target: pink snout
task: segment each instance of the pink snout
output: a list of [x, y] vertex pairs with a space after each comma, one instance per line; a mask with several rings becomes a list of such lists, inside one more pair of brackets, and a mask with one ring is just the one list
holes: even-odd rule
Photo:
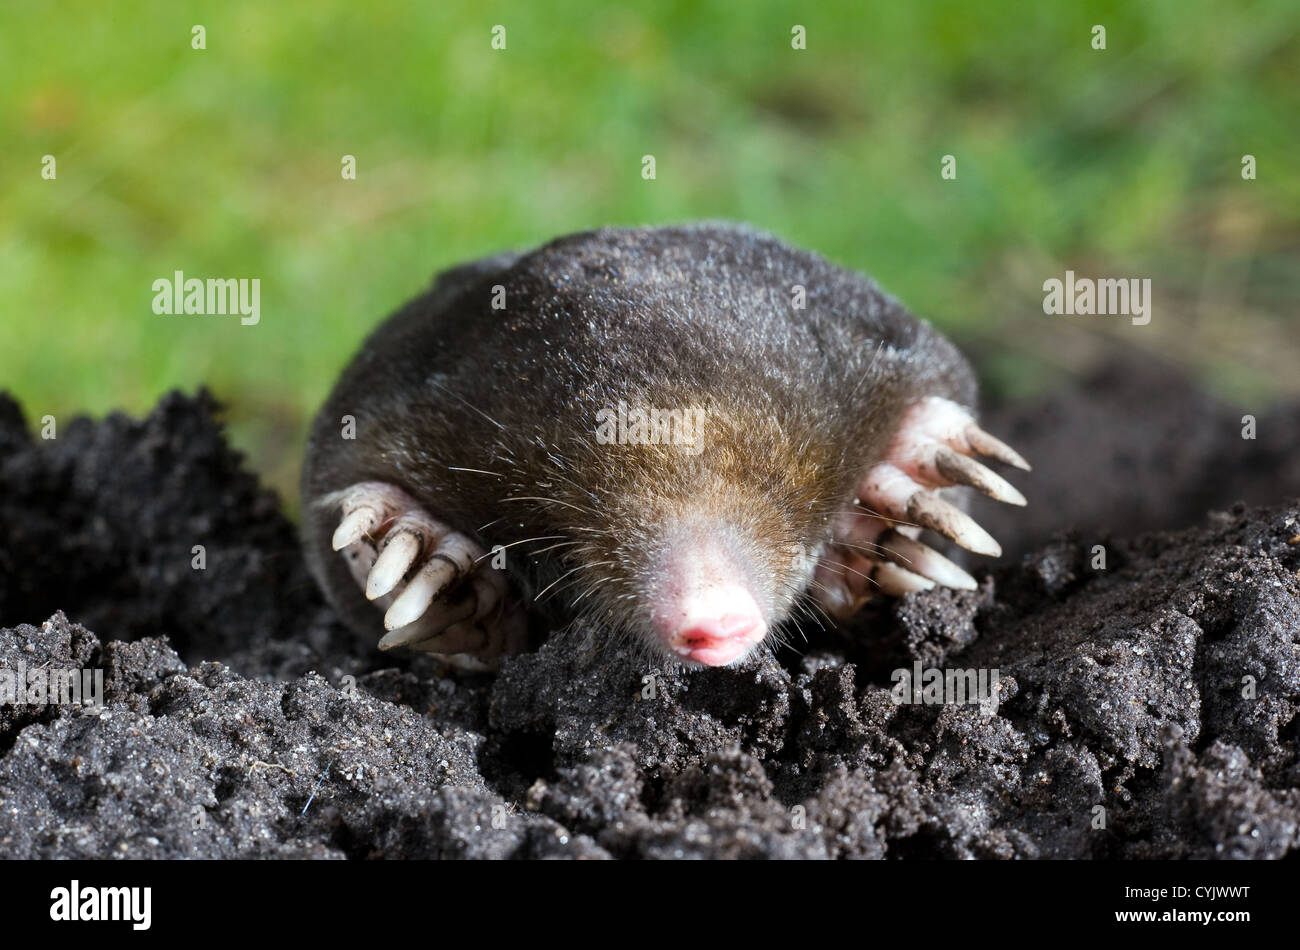
[[683, 659], [711, 667], [727, 665], [742, 659], [766, 636], [766, 625], [751, 594], [741, 586], [729, 586], [720, 589], [716, 588], [691, 596], [682, 606], [683, 619], [667, 643], [672, 652]]

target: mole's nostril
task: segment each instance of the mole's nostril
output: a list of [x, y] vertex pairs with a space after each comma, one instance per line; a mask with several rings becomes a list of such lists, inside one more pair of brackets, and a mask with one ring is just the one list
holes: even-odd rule
[[756, 628], [762, 625], [761, 619], [756, 616], [739, 614], [733, 614], [717, 619], [709, 618], [695, 621], [679, 632], [678, 639], [689, 642], [716, 639], [744, 638]]
[[742, 658], [764, 638], [766, 631], [764, 621], [755, 613], [734, 613], [716, 617], [695, 617], [685, 623], [671, 639], [670, 647], [679, 656], [709, 666], [723, 666]]

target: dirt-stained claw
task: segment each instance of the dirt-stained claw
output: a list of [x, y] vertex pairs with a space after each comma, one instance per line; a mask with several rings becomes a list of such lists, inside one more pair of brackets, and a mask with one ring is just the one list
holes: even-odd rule
[[1023, 507], [1027, 502], [1023, 494], [1007, 481], [974, 459], [946, 446], [940, 446], [934, 451], [933, 464], [935, 473], [943, 480], [950, 484], [964, 484], [975, 488], [995, 500]]
[[470, 621], [463, 621], [451, 625], [436, 635], [422, 642], [411, 645], [413, 649], [423, 652], [442, 655], [467, 654], [477, 654], [487, 645], [489, 638], [487, 630], [480, 625]]
[[382, 651], [402, 646], [410, 646], [437, 636], [450, 626], [474, 617], [478, 604], [478, 597], [471, 592], [452, 603], [437, 601], [418, 620], [389, 632], [379, 640], [378, 646]]
[[977, 590], [977, 583], [971, 575], [949, 559], [926, 545], [896, 531], [891, 531], [881, 536], [880, 541], [883, 556], [913, 574], [926, 578], [941, 586], [965, 590]]
[[905, 569], [893, 563], [886, 562], [878, 565], [874, 573], [873, 578], [882, 594], [899, 597], [915, 592], [933, 589], [936, 585], [933, 581]]
[[850, 618], [873, 596], [879, 594], [898, 597], [940, 586], [964, 590], [978, 589], [974, 578], [947, 558], [903, 532], [917, 530], [913, 528], [890, 528], [880, 533], [874, 543], [878, 550], [868, 556], [840, 547], [833, 547], [820, 560], [811, 589], [813, 598], [830, 618], [841, 621]]
[[452, 589], [455, 584], [473, 570], [478, 548], [470, 539], [456, 532], [448, 532], [437, 541], [426, 562], [413, 576], [385, 613], [384, 625], [387, 630], [395, 630], [419, 619], [434, 601]]
[[913, 494], [908, 500], [906, 512], [909, 519], [919, 525], [944, 535], [960, 546], [975, 553], [997, 557], [1001, 555], [1001, 548], [997, 541], [990, 535], [972, 518], [960, 509], [936, 495], [921, 491]]
[[365, 591], [367, 599], [374, 600], [391, 592], [402, 579], [420, 554], [423, 547], [423, 539], [415, 531], [401, 530], [389, 534], [387, 542], [380, 552], [368, 576]]
[[438, 656], [445, 661], [463, 670], [485, 672], [498, 668], [502, 657], [520, 652], [527, 647], [527, 622], [525, 613], [519, 604], [511, 603], [501, 608], [500, 613], [484, 620], [466, 621], [451, 625], [439, 635], [412, 645], [412, 649]]
[[382, 521], [382, 514], [370, 506], [363, 506], [354, 509], [347, 513], [333, 534], [331, 542], [333, 550], [338, 551], [355, 543], [378, 527]]
[[1024, 471], [1031, 471], [1031, 466], [1020, 454], [1000, 440], [981, 429], [976, 423], [972, 422], [965, 427], [963, 434], [973, 451], [981, 455], [992, 458]]
[[[398, 646], [409, 646], [438, 637], [457, 624], [476, 624], [485, 620], [500, 606], [504, 585], [499, 585], [487, 576], [476, 575], [471, 578], [463, 595], [451, 602], [436, 602], [416, 621], [391, 631], [380, 640], [379, 647], [385, 650]], [[445, 650], [440, 646], [425, 652], [465, 652], [461, 650]]]
[[394, 630], [414, 622], [423, 616], [435, 599], [443, 594], [461, 575], [455, 563], [436, 552], [415, 575], [385, 613], [384, 624], [387, 630]]

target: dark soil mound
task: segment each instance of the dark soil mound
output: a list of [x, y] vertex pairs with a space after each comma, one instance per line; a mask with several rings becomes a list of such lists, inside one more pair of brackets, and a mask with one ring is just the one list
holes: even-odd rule
[[[1259, 440], [1242, 440], [1240, 417], [1164, 374], [1122, 371], [1038, 404], [997, 413], [989, 426], [1037, 464], [1022, 480], [1030, 509], [979, 515], [1021, 560], [985, 574], [979, 592], [936, 591], [879, 608], [848, 631], [815, 634], [804, 651], [697, 674], [645, 669], [603, 647], [599, 630], [567, 629], [492, 677], [450, 676], [429, 659], [385, 656], [356, 643], [323, 604], [300, 559], [293, 527], [225, 443], [208, 396], [168, 396], [146, 420], [73, 421], [52, 442], [31, 439], [17, 406], [0, 398], [0, 623], [0, 670], [103, 669], [106, 705], [98, 710], [38, 702], [0, 705], [0, 841], [10, 857], [188, 856], [465, 857], [623, 856], [938, 857], [1280, 857], [1300, 842], [1300, 504], [1300, 412], [1286, 409], [1259, 420]], [[916, 663], [999, 671], [997, 706], [894, 704], [890, 672]], [[207, 567], [193, 568], [199, 544]]]

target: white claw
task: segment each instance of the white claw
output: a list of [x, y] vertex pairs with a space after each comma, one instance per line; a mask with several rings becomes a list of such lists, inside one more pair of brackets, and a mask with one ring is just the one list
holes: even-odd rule
[[1025, 497], [1009, 482], [977, 461], [946, 446], [940, 446], [934, 453], [933, 461], [934, 469], [941, 478], [948, 483], [969, 485], [998, 501], [1020, 506], [1028, 504]]
[[435, 603], [416, 621], [389, 632], [377, 644], [382, 651], [401, 646], [408, 646], [436, 637], [452, 625], [472, 618], [476, 611], [478, 597], [471, 594], [450, 605], [441, 601]]
[[432, 602], [446, 590], [459, 576], [459, 570], [455, 565], [435, 554], [413, 578], [384, 614], [384, 625], [387, 630], [394, 630], [416, 621], [426, 612]]
[[423, 619], [385, 634], [378, 642], [378, 648], [384, 651], [413, 644], [435, 636], [441, 631], [427, 624]]
[[924, 544], [895, 532], [881, 542], [885, 556], [910, 572], [928, 579], [942, 586], [956, 589], [975, 590], [977, 586], [975, 579], [951, 560]]
[[907, 515], [909, 519], [924, 527], [935, 531], [948, 537], [960, 546], [972, 552], [996, 557], [1001, 555], [1001, 547], [995, 539], [967, 514], [955, 506], [934, 495], [917, 491], [909, 500], [907, 506]]
[[902, 596], [909, 593], [933, 589], [936, 585], [933, 581], [891, 563], [882, 563], [875, 570], [874, 579], [879, 586], [880, 592], [892, 596]]
[[488, 646], [490, 637], [488, 631], [474, 622], [464, 621], [450, 626], [435, 637], [414, 646], [419, 651], [437, 654], [450, 655], [467, 653], [474, 654]]
[[368, 506], [363, 506], [355, 509], [345, 516], [333, 534], [331, 543], [333, 550], [338, 551], [356, 542], [376, 528], [380, 524], [381, 516], [375, 509]]
[[367, 579], [365, 594], [368, 600], [373, 600], [390, 592], [401, 580], [422, 549], [422, 538], [410, 531], [398, 531], [390, 536], [388, 543], [380, 553]]
[[965, 429], [963, 433], [967, 441], [973, 450], [979, 454], [990, 457], [1025, 471], [1030, 471], [1032, 466], [1016, 451], [972, 422]]

